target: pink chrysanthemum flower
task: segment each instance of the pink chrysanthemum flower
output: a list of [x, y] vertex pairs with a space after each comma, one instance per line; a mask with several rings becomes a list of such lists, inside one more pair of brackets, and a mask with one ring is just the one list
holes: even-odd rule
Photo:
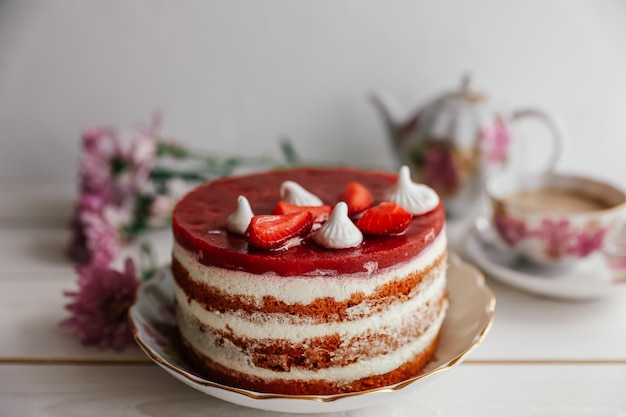
[[109, 128], [92, 128], [85, 130], [82, 137], [83, 149], [79, 164], [81, 191], [85, 193], [94, 193], [107, 196], [117, 204], [123, 204], [126, 200], [134, 198], [144, 185], [156, 163], [156, 132], [158, 120], [155, 120], [153, 126], [147, 129], [135, 130], [126, 137], [122, 138], [116, 130]]
[[157, 144], [156, 134], [160, 124], [160, 116], [156, 114], [150, 127], [134, 130], [126, 137], [121, 137], [114, 128], [93, 128], [85, 130], [82, 137], [83, 147], [80, 160], [80, 197], [71, 221], [72, 236], [68, 249], [68, 253], [72, 259], [82, 264], [93, 262], [95, 256], [100, 258], [107, 264], [119, 250], [120, 246], [127, 237], [122, 233], [133, 221], [132, 217], [139, 195], [148, 182], [150, 174], [156, 163]]
[[105, 195], [97, 194], [82, 194], [79, 199], [72, 221], [72, 235], [68, 251], [69, 255], [80, 264], [94, 263], [95, 258], [107, 265], [119, 251], [123, 240], [122, 229], [130, 223], [132, 207], [120, 207], [113, 205]]
[[72, 316], [62, 322], [62, 326], [68, 329], [78, 337], [84, 345], [93, 345], [103, 348], [111, 347], [117, 350], [121, 350], [130, 344], [133, 339], [127, 315], [134, 298], [138, 283], [133, 262], [130, 258], [125, 261], [124, 271], [120, 272], [109, 268], [106, 264], [98, 262], [77, 269], [79, 275], [78, 290], [64, 293], [73, 300], [65, 306]]
[[168, 181], [165, 185], [165, 192], [162, 194], [155, 193], [149, 209], [147, 222], [150, 227], [162, 227], [170, 221], [171, 214], [175, 205], [191, 188], [191, 186], [183, 180], [178, 178], [175, 178]]
[[112, 178], [117, 166], [122, 162], [118, 160], [118, 156], [121, 152], [121, 144], [117, 133], [113, 128], [89, 128], [84, 131], [82, 137], [82, 145], [83, 147], [79, 162], [80, 187], [82, 192], [111, 196], [113, 195], [113, 185]]
[[117, 160], [117, 171], [114, 171], [114, 176], [113, 180], [119, 194], [123, 197], [128, 195], [133, 196], [137, 194], [143, 187], [156, 163], [156, 142], [154, 137], [145, 132], [136, 131], [133, 132], [126, 148], [121, 149], [120, 153]]

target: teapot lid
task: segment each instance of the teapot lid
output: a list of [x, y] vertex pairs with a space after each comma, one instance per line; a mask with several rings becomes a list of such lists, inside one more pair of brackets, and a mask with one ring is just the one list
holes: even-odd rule
[[489, 111], [486, 96], [471, 89], [471, 77], [467, 74], [462, 77], [460, 87], [456, 90], [441, 95], [425, 106], [421, 120], [420, 132], [434, 138], [454, 138], [466, 143], [472, 142], [477, 130], [489, 120]]
[[468, 73], [462, 76], [460, 88], [458, 94], [460, 99], [472, 102], [484, 101], [486, 99], [485, 95], [480, 92], [474, 91], [471, 90], [471, 77]]
[[461, 82], [458, 90], [453, 91], [440, 97], [441, 100], [456, 100], [464, 102], [469, 104], [482, 102], [486, 100], [486, 96], [482, 93], [471, 89], [471, 74], [464, 74], [461, 79]]

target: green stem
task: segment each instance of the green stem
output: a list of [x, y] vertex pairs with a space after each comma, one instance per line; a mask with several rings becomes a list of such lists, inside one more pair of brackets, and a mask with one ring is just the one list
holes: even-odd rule
[[195, 171], [194, 172], [186, 171], [177, 171], [165, 168], [155, 167], [150, 173], [150, 178], [155, 181], [162, 182], [175, 178], [180, 178], [186, 181], [191, 181], [202, 182], [206, 181], [210, 178]]
[[141, 261], [140, 260], [141, 268], [141, 280], [146, 281], [154, 276], [158, 270], [158, 266], [156, 258], [151, 244], [146, 241], [142, 241], [140, 245], [141, 253], [140, 251]]

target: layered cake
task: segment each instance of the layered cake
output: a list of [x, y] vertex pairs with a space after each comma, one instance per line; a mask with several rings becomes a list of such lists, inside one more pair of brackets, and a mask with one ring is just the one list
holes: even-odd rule
[[176, 315], [184, 354], [195, 369], [214, 382], [255, 391], [281, 394], [320, 395], [360, 391], [394, 384], [419, 374], [434, 353], [446, 311], [446, 247], [444, 207], [433, 189], [412, 182], [406, 166], [398, 174], [347, 168], [295, 168], [221, 179], [199, 187], [181, 199], [173, 213], [174, 242], [172, 268], [175, 284]]

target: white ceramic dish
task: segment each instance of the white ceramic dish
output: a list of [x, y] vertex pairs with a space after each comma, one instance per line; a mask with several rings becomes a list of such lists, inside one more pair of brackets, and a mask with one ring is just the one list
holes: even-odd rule
[[435, 359], [429, 363], [424, 373], [392, 386], [367, 391], [326, 396], [316, 395], [301, 396], [272, 394], [248, 391], [215, 383], [200, 376], [191, 369], [182, 358], [178, 348], [176, 327], [173, 314], [173, 282], [169, 268], [164, 268], [153, 278], [141, 286], [129, 315], [135, 339], [152, 360], [176, 378], [199, 391], [232, 403], [258, 409], [282, 412], [311, 413], [334, 412], [360, 408], [387, 401], [416, 391], [425, 382], [457, 365], [483, 340], [492, 323], [495, 305], [495, 299], [491, 290], [486, 286], [484, 277], [481, 272], [471, 265], [461, 262], [458, 257], [451, 255], [447, 287], [450, 306], [442, 328], [440, 343], [435, 355]]
[[531, 263], [518, 254], [499, 239], [490, 221], [484, 218], [479, 218], [469, 233], [465, 242], [465, 251], [470, 260], [483, 270], [491, 277], [510, 286], [536, 295], [567, 300], [590, 300], [597, 299], [626, 290], [626, 283], [614, 280], [612, 271], [610, 271], [602, 255], [596, 254], [570, 268], [544, 267]]

